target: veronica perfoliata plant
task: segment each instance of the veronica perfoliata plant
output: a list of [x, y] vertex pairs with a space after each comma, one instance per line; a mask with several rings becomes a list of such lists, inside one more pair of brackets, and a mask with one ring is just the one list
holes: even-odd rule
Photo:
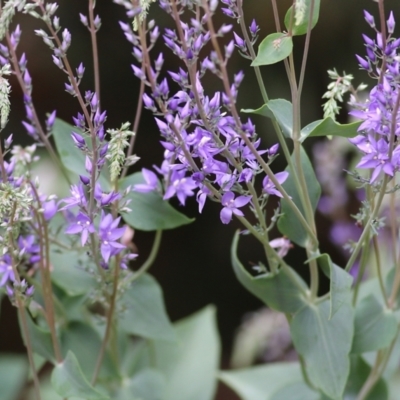
[[[302, 126], [302, 97], [310, 40], [324, 3], [319, 0], [294, 0], [284, 16], [279, 14], [277, 0], [271, 0], [276, 31], [265, 36], [257, 21], [245, 18], [242, 0], [113, 0], [127, 12], [119, 25], [132, 48], [132, 80], [139, 80], [140, 99], [132, 123], [123, 120], [116, 126], [109, 126], [101, 98], [97, 35], [102, 23], [94, 0], [88, 0], [88, 13], [77, 16], [90, 35], [93, 58], [93, 83], [83, 89], [84, 63], [71, 64], [69, 50], [73, 35], [57, 15], [58, 4], [42, 0], [9, 0], [1, 3], [0, 26], [0, 187], [0, 294], [16, 308], [27, 357], [0, 356], [0, 399], [214, 400], [218, 381], [228, 385], [243, 400], [397, 399], [400, 346], [399, 293], [400, 288], [398, 199], [400, 159], [400, 39], [395, 38], [395, 15], [385, 11], [383, 0], [377, 0], [377, 24], [371, 10], [363, 12], [369, 30], [363, 37], [366, 52], [354, 59], [373, 81], [353, 87], [353, 76], [330, 68], [328, 90], [323, 96], [322, 119]], [[182, 207], [189, 201], [197, 202], [199, 214], [212, 202], [219, 206], [219, 224], [240, 224], [231, 244], [232, 269], [240, 283], [270, 309], [255, 316], [239, 334], [232, 364], [242, 369], [220, 371], [220, 345], [212, 306], [172, 325], [167, 315], [160, 286], [148, 272], [157, 255], [163, 231], [180, 227], [193, 221], [168, 204], [174, 197]], [[26, 30], [15, 22], [18, 12], [31, 16], [37, 25], [35, 32], [55, 65], [64, 75], [64, 89], [75, 101], [80, 110], [67, 121], [57, 118], [57, 109], [41, 116], [32, 98], [34, 82], [29, 71], [28, 57], [18, 49]], [[235, 51], [247, 60], [253, 68], [263, 102], [258, 109], [239, 109], [237, 103], [245, 73], [231, 69], [229, 62]], [[150, 165], [144, 154], [134, 154], [141, 115], [146, 112], [153, 115], [164, 157], [157, 165]], [[45, 151], [69, 189], [68, 195], [45, 194], [33, 168], [39, 161], [39, 149]], [[22, 93], [26, 114], [19, 127], [27, 134], [31, 144], [25, 147], [17, 144], [7, 125], [13, 106], [10, 102], [11, 75]], [[293, 348], [292, 361], [268, 363], [255, 367], [251, 365], [278, 327], [282, 348]], [[262, 72], [267, 65], [281, 63], [287, 74], [291, 98], [268, 98], [269, 76], [264, 80]], [[331, 221], [330, 238], [347, 262], [339, 266], [321, 249], [316, 210]], [[264, 259], [248, 270], [239, 258], [238, 249], [243, 235], [263, 248]], [[133, 242], [134, 230], [154, 232], [154, 243], [146, 261], [137, 263], [138, 252]], [[251, 117], [256, 113], [271, 120], [273, 130], [268, 147]], [[161, 29], [157, 21], [148, 18], [154, 6], [174, 25]], [[297, 248], [303, 249], [305, 258], [293, 266], [285, 257]], [[305, 39], [299, 68], [295, 61], [292, 48]], [[346, 108], [353, 121], [344, 125], [336, 121], [341, 108]], [[360, 203], [359, 211], [349, 216], [347, 205], [350, 195]], [[313, 164], [304, 145], [310, 137], [321, 137], [312, 149]], [[220, 82], [219, 90], [210, 90], [206, 82], [211, 78]], [[165, 61], [164, 52], [178, 60], [172, 68]], [[328, 291], [319, 283], [324, 275], [329, 283]], [[140, 158], [145, 167], [139, 172], [136, 163]], [[283, 350], [276, 344], [275, 355]]]

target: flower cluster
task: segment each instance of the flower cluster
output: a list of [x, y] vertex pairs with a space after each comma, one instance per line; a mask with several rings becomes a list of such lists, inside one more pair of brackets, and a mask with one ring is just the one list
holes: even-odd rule
[[[395, 24], [392, 12], [387, 22], [388, 37], [382, 37], [381, 33], [377, 31], [375, 40], [363, 34], [367, 54], [367, 58], [357, 57], [361, 68], [365, 70], [373, 77], [378, 79], [378, 83], [373, 87], [365, 104], [353, 104], [357, 108], [349, 113], [363, 121], [358, 130], [359, 135], [350, 140], [364, 154], [356, 167], [371, 170], [370, 182], [374, 183], [383, 174], [393, 178], [395, 172], [400, 168], [399, 126], [400, 118], [399, 110], [400, 102], [400, 87], [399, 83], [400, 71], [400, 64], [398, 58], [398, 53], [400, 45], [400, 40], [392, 37]], [[365, 19], [370, 26], [375, 29], [375, 24], [373, 16], [365, 11]]]
[[[242, 123], [239, 117], [235, 105], [239, 87], [244, 77], [241, 71], [235, 74], [230, 84], [223, 72], [223, 68], [232, 54], [236, 46], [245, 54], [246, 49], [238, 35], [225, 46], [223, 56], [213, 49], [207, 57], [201, 57], [202, 50], [211, 40], [212, 34], [207, 28], [207, 13], [215, 10], [206, 10], [204, 17], [200, 20], [192, 19], [188, 22], [179, 21], [179, 30], [166, 29], [163, 38], [165, 45], [185, 64], [186, 69], [180, 68], [176, 71], [168, 71], [169, 78], [174, 82], [173, 87], [179, 86], [177, 91], [171, 91], [169, 80], [160, 74], [163, 62], [163, 54], [159, 54], [152, 68], [148, 56], [149, 49], [143, 41], [143, 36], [137, 35], [131, 30], [128, 24], [120, 23], [127, 39], [134, 45], [133, 54], [140, 63], [147, 66], [146, 73], [140, 66], [132, 65], [133, 73], [152, 89], [150, 94], [144, 93], [143, 100], [144, 106], [155, 114], [155, 120], [162, 138], [161, 143], [164, 149], [164, 161], [157, 171], [163, 177], [164, 187], [164, 200], [176, 196], [183, 206], [189, 196], [195, 196], [201, 213], [207, 198], [222, 203], [221, 220], [224, 224], [230, 223], [233, 215], [244, 216], [241, 208], [256, 201], [264, 204], [263, 199], [269, 195], [281, 195], [269, 178], [265, 177], [263, 184], [264, 189], [260, 197], [256, 196], [253, 189], [256, 176], [264, 172], [256, 158], [262, 155], [267, 155], [267, 164], [272, 161], [278, 150], [277, 144], [268, 150], [259, 148], [261, 141], [251, 120]], [[216, 91], [212, 96], [207, 95], [201, 79], [209, 72], [216, 74], [224, 83], [225, 91]], [[135, 186], [135, 190], [143, 192], [158, 189], [156, 175], [145, 168], [143, 173], [146, 183]], [[151, 26], [148, 32], [151, 48], [159, 34], [158, 26]], [[223, 36], [232, 31], [232, 25], [222, 25], [215, 35]], [[174, 8], [167, 2], [163, 1], [160, 7], [172, 13]], [[249, 29], [254, 40], [258, 29], [254, 21]], [[288, 175], [286, 172], [276, 176], [280, 183], [284, 182]]]
[[[11, 148], [12, 136], [5, 141], [5, 151], [3, 157], [11, 153], [9, 161], [2, 160], [1, 187], [1, 205], [0, 209], [4, 230], [1, 239], [3, 251], [0, 260], [0, 286], [5, 286], [10, 297], [14, 296], [14, 292], [17, 287], [20, 294], [23, 288], [28, 296], [33, 293], [33, 289], [18, 277], [20, 273], [28, 273], [32, 275], [38, 267], [48, 268], [52, 261], [43, 259], [50, 246], [48, 234], [43, 232], [52, 229], [48, 224], [58, 211], [67, 223], [66, 234], [80, 236], [80, 246], [89, 248], [94, 261], [100, 268], [109, 269], [112, 258], [119, 255], [117, 264], [126, 270], [128, 262], [137, 256], [126, 250], [126, 245], [121, 242], [127, 227], [122, 226], [119, 213], [127, 210], [128, 201], [123, 199], [126, 194], [111, 190], [111, 184], [105, 167], [107, 159], [110, 159], [110, 172], [114, 182], [117, 178], [125, 161], [123, 149], [127, 146], [127, 137], [132, 134], [128, 129], [129, 125], [124, 124], [119, 131], [108, 130], [112, 141], [107, 142], [104, 124], [106, 120], [106, 112], [100, 110], [100, 102], [96, 93], [91, 91], [81, 92], [80, 85], [85, 69], [82, 63], [73, 71], [65, 55], [71, 43], [71, 35], [67, 29], [61, 29], [59, 18], [54, 15], [57, 8], [56, 4], [43, 5], [38, 3], [26, 11], [45, 22], [50, 34], [41, 29], [35, 32], [51, 50], [54, 63], [67, 75], [66, 91], [78, 99], [82, 109], [73, 119], [76, 129], [71, 134], [71, 139], [75, 145], [84, 155], [86, 174], [80, 175], [80, 183], [71, 185], [71, 195], [57, 202], [54, 196], [47, 197], [39, 194], [37, 183], [32, 181], [30, 170], [31, 163], [37, 160], [35, 153], [37, 145], [51, 146], [48, 139], [56, 121], [55, 110], [47, 117], [44, 129], [38, 117], [32, 99], [32, 80], [28, 70], [25, 54], [17, 58], [17, 49], [22, 31], [18, 25], [8, 39], [8, 46], [0, 45], [0, 63], [2, 67], [0, 73], [7, 75], [11, 67], [18, 80], [23, 92], [26, 112], [26, 120], [22, 122], [27, 132], [37, 143], [24, 149], [17, 145]], [[3, 101], [0, 107], [2, 122], [7, 120], [7, 104]], [[97, 16], [94, 20], [94, 29], [98, 30], [102, 21]], [[8, 91], [3, 89], [4, 96], [8, 96]]]

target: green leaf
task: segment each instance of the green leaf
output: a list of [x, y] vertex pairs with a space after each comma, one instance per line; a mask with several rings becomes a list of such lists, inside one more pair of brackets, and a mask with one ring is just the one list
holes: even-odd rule
[[116, 395], [115, 400], [164, 400], [164, 392], [166, 383], [163, 374], [156, 370], [152, 369], [144, 369], [137, 374], [132, 378], [128, 380], [124, 380], [121, 388]]
[[7, 354], [2, 353], [0, 356], [0, 400], [15, 400], [20, 397], [18, 396], [25, 384], [28, 373], [28, 364], [26, 359], [24, 356]]
[[[292, 34], [293, 36], [306, 34], [308, 29], [309, 20], [311, 12], [311, 8], [312, 0], [305, 0], [305, 5], [304, 16], [301, 21], [297, 21], [293, 17]], [[314, 0], [313, 12], [312, 17], [312, 23], [311, 28], [314, 28], [317, 22], [318, 22], [320, 5], [320, 0]], [[293, 7], [294, 6], [290, 7], [285, 16], [284, 23], [288, 32], [290, 29], [291, 21], [292, 19]]]
[[277, 121], [285, 137], [292, 138], [293, 122], [293, 108], [292, 104], [288, 101], [284, 99], [274, 99], [269, 101], [261, 107], [255, 110], [251, 109], [242, 109], [241, 112], [249, 113], [258, 114]]
[[269, 35], [260, 43], [257, 56], [252, 62], [251, 66], [256, 66], [269, 65], [274, 64], [287, 58], [292, 52], [293, 46], [292, 38], [287, 35], [287, 33], [274, 33]]
[[396, 335], [397, 331], [397, 321], [395, 315], [378, 301], [373, 294], [365, 298], [357, 305], [355, 315], [355, 330], [352, 351], [352, 353], [359, 354], [388, 347]]
[[352, 308], [346, 304], [342, 305], [333, 316], [330, 320], [329, 318], [330, 310], [330, 303], [328, 299], [315, 304], [311, 304], [301, 309], [293, 318], [291, 322], [291, 331], [293, 342], [297, 351], [303, 358], [308, 377], [313, 385], [334, 400], [341, 400], [350, 371], [350, 363], [349, 356], [354, 327], [353, 324], [354, 312]]
[[131, 284], [124, 293], [121, 299], [121, 304], [126, 309], [120, 317], [118, 324], [121, 329], [128, 333], [151, 339], [171, 341], [175, 341], [176, 337], [172, 326], [167, 316], [163, 300], [163, 297], [161, 288], [154, 278], [147, 274], [145, 274]]
[[[305, 303], [300, 290], [296, 284], [286, 275], [285, 271], [281, 268], [277, 274], [268, 273], [257, 276], [252, 276], [243, 266], [237, 256], [237, 250], [239, 237], [239, 233], [236, 231], [231, 248], [231, 258], [234, 271], [236, 276], [242, 285], [251, 293], [262, 301], [271, 308], [275, 310], [287, 313], [296, 313]], [[292, 269], [292, 274], [299, 283], [307, 291], [307, 286], [300, 276]]]
[[166, 381], [163, 400], [213, 400], [215, 394], [217, 373], [219, 365], [220, 347], [214, 307], [208, 307], [179, 322], [174, 326], [178, 342], [174, 344], [162, 342], [153, 342], [150, 349], [157, 364], [157, 369], [164, 374]]
[[[67, 170], [75, 174], [88, 176], [88, 174], [85, 168], [85, 156], [83, 152], [76, 147], [71, 137], [71, 132], [74, 131], [83, 136], [82, 132], [78, 129], [60, 119], [57, 118], [54, 124], [53, 131], [53, 135], [58, 153], [59, 153], [61, 162]], [[107, 167], [105, 166], [102, 171], [99, 180], [103, 190], [110, 190], [111, 188]]]
[[[123, 219], [134, 228], [145, 231], [163, 230], [172, 229], [188, 224], [194, 221], [176, 210], [158, 193], [153, 192], [147, 193], [142, 193], [131, 191], [127, 197], [130, 200], [129, 207], [132, 211], [122, 215]], [[119, 181], [119, 186], [121, 190], [125, 189], [136, 184], [145, 182], [141, 173], [136, 173], [126, 177]]]
[[299, 363], [295, 362], [280, 362], [276, 363], [239, 370], [228, 371], [224, 371], [219, 374], [221, 380], [238, 394], [242, 400], [295, 400], [300, 399], [315, 400], [319, 400], [320, 397], [318, 393], [312, 390], [304, 383]]
[[[351, 356], [351, 369], [350, 374], [346, 388], [344, 396], [344, 400], [356, 400], [359, 393], [362, 387], [366, 381], [370, 373], [371, 368], [361, 357], [357, 356]], [[384, 380], [380, 378], [373, 388], [370, 393], [366, 398], [366, 400], [388, 400], [389, 395], [387, 386]]]
[[[95, 367], [101, 345], [101, 340], [96, 330], [89, 325], [81, 322], [74, 322], [69, 324], [62, 332], [61, 337], [61, 345], [64, 357], [71, 350], [75, 355], [83, 373], [87, 379], [90, 379]], [[106, 352], [99, 375], [100, 378], [105, 377], [115, 376], [115, 368], [112, 363], [108, 352]]]
[[330, 313], [329, 318], [330, 320], [333, 316], [343, 304], [351, 305], [351, 288], [353, 281], [353, 277], [347, 272], [332, 262], [328, 254], [323, 254], [316, 258], [318, 262], [325, 275], [329, 277], [330, 281]]
[[82, 398], [86, 400], [104, 400], [110, 398], [106, 395], [101, 393], [90, 385], [90, 384], [85, 377], [80, 367], [76, 357], [70, 350], [62, 363], [56, 365], [51, 376], [51, 382], [54, 389], [59, 395], [66, 398], [74, 396]]
[[[278, 219], [278, 228], [281, 233], [286, 236], [292, 241], [302, 247], [306, 247], [308, 235], [286, 200], [282, 198], [281, 203], [281, 207], [283, 215]], [[316, 177], [310, 161], [303, 147], [301, 147], [301, 162], [310, 199], [313, 210], [315, 211], [321, 194], [321, 187]], [[301, 199], [296, 187], [293, 175], [288, 166], [285, 170], [289, 172], [289, 176], [286, 181], [282, 185], [304, 216], [304, 210], [302, 206]], [[296, 166], [294, 154], [293, 153], [291, 158]]]
[[310, 137], [331, 136], [337, 136], [349, 138], [355, 137], [357, 134], [357, 130], [361, 123], [360, 121], [354, 122], [347, 124], [340, 124], [335, 121], [330, 117], [326, 117], [325, 119], [315, 121], [306, 126], [301, 130], [300, 139], [303, 142], [306, 138]]
[[93, 261], [90, 261], [86, 253], [79, 254], [73, 251], [65, 252], [67, 251], [60, 251], [56, 246], [52, 246], [50, 257], [53, 268], [51, 277], [53, 282], [70, 296], [76, 296], [86, 294], [96, 287], [97, 284], [93, 275], [84, 270], [84, 266], [88, 266]]
[[[50, 362], [55, 363], [55, 359], [53, 346], [50, 332], [36, 325], [29, 315], [30, 314], [26, 313], [28, 329], [30, 339], [33, 351], [34, 352], [43, 357]], [[25, 336], [22, 329], [21, 330], [24, 342], [26, 344]], [[19, 316], [20, 323], [21, 327], [21, 318]]]

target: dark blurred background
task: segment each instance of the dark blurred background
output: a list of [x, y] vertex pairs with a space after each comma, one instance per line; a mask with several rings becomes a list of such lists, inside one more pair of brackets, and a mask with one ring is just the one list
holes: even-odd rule
[[[230, 263], [229, 254], [231, 241], [238, 224], [234, 221], [227, 226], [221, 224], [219, 218], [220, 207], [208, 201], [201, 217], [197, 212], [197, 203], [191, 198], [186, 208], [180, 211], [197, 220], [190, 225], [164, 233], [161, 249], [151, 272], [163, 286], [167, 311], [173, 321], [189, 315], [210, 303], [215, 304], [218, 310], [218, 321], [223, 347], [223, 366], [227, 367], [234, 334], [244, 315], [261, 307], [261, 303], [247, 292], [235, 279]], [[362, 12], [364, 8], [377, 16], [377, 4], [371, 0], [322, 0], [320, 18], [312, 36], [302, 101], [302, 126], [322, 117], [321, 98], [329, 82], [326, 70], [336, 68], [340, 74], [344, 71], [355, 76], [355, 84], [370, 82], [366, 74], [359, 71], [354, 54], [364, 55], [361, 33], [372, 35], [372, 31], [364, 21]], [[126, 41], [118, 24], [119, 20], [126, 20], [123, 8], [105, 0], [97, 0], [96, 11], [102, 19], [102, 26], [98, 35], [101, 72], [101, 92], [102, 108], [107, 111], [106, 128], [116, 128], [126, 121], [133, 121], [138, 93], [138, 82], [131, 72], [131, 45]], [[72, 123], [71, 117], [79, 111], [77, 101], [64, 91], [63, 87], [66, 77], [52, 62], [50, 51], [34, 33], [33, 29], [45, 28], [41, 22], [30, 17], [19, 15], [14, 21], [21, 24], [23, 31], [18, 51], [27, 53], [28, 67], [33, 79], [33, 98], [41, 118], [56, 108], [58, 117]], [[68, 53], [71, 64], [75, 67], [82, 61], [87, 68], [81, 89], [93, 89], [93, 83], [90, 39], [87, 30], [79, 21], [79, 12], [87, 14], [87, 1], [59, 0], [59, 14], [62, 27], [68, 27], [72, 35], [72, 45]], [[135, 151], [141, 158], [134, 170], [160, 163], [163, 151], [157, 142], [159, 138], [152, 116], [145, 111], [139, 128]], [[253, 73], [248, 61], [235, 54], [229, 64], [231, 74], [241, 69], [246, 72], [239, 94], [238, 108], [257, 108], [263, 104]], [[3, 302], [0, 324], [0, 351], [21, 351], [15, 314], [7, 302]], [[260, 39], [275, 31], [270, 1], [245, 0], [245, 13], [248, 26], [254, 17], [260, 26]], [[261, 68], [270, 98], [290, 98], [283, 63]], [[27, 144], [26, 134], [20, 122], [25, 116], [20, 90], [13, 79], [11, 119], [4, 135], [13, 132], [17, 142]], [[277, 141], [269, 120], [255, 116], [253, 120], [263, 141], [263, 149]], [[262, 252], [254, 242], [248, 241], [240, 250], [240, 258], [246, 266], [262, 260]], [[137, 266], [146, 258], [152, 243], [153, 234], [136, 232], [134, 240], [141, 254]], [[163, 44], [160, 38], [153, 54], [163, 51], [166, 59], [164, 69], [176, 70], [180, 64]], [[153, 3], [149, 17], [155, 19], [161, 28], [173, 25], [170, 17]], [[299, 250], [293, 250], [287, 257], [288, 263], [307, 276], [303, 262], [305, 255]], [[334, 251], [326, 236], [327, 221], [319, 217], [319, 225], [323, 250]], [[304, 36], [295, 38], [294, 54], [298, 66], [302, 56]], [[210, 74], [203, 84], [210, 95], [216, 87], [222, 89], [221, 84]], [[278, 0], [282, 20], [292, 0]], [[219, 14], [214, 22], [217, 27], [224, 23], [236, 23]], [[386, 11], [399, 9], [398, 1], [385, 1]], [[218, 399], [234, 399], [233, 395], [222, 389]], [[345, 106], [339, 118], [340, 122], [347, 122]], [[278, 161], [273, 166], [277, 172], [286, 166]], [[344, 264], [341, 255], [336, 255], [336, 262]]]

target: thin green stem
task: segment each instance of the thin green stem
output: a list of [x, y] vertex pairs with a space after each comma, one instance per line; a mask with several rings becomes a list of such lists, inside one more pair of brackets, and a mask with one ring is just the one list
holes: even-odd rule
[[379, 248], [378, 239], [376, 235], [375, 235], [372, 240], [373, 240], [373, 244], [376, 261], [377, 268], [377, 272], [378, 280], [383, 299], [384, 299], [386, 307], [390, 308], [389, 307], [389, 303], [387, 297], [385, 286], [383, 279], [382, 271], [382, 267]]
[[133, 273], [129, 280], [132, 282], [136, 280], [146, 272], [153, 264], [158, 253], [160, 247], [162, 236], [162, 230], [157, 230], [155, 236], [152, 248], [150, 253], [147, 259], [146, 260], [138, 270], [134, 272]]
[[346, 265], [345, 270], [349, 271], [355, 261], [357, 257], [369, 234], [369, 230], [371, 229], [371, 226], [375, 221], [378, 215], [383, 198], [385, 194], [386, 187], [389, 179], [387, 175], [385, 175], [382, 184], [378, 199], [375, 205], [372, 213], [369, 218], [359, 239]]
[[356, 400], [365, 400], [378, 381], [382, 375], [386, 367], [391, 356], [396, 342], [400, 332], [400, 330], [398, 327], [397, 333], [393, 339], [388, 349], [378, 351], [374, 364], [367, 379], [364, 384], [359, 393]]
[[89, 29], [91, 37], [92, 47], [93, 64], [94, 74], [95, 92], [97, 95], [100, 105], [100, 73], [99, 64], [98, 49], [97, 40], [96, 29], [94, 25], [94, 16], [95, 0], [89, 0], [88, 12], [89, 14]]
[[94, 370], [91, 381], [91, 385], [95, 385], [101, 368], [105, 353], [109, 340], [113, 324], [113, 320], [118, 290], [118, 285], [120, 266], [120, 258], [118, 253], [115, 258], [113, 282], [113, 287], [106, 319], [106, 328], [105, 332], [96, 362]]
[[370, 251], [370, 246], [368, 246], [368, 244], [370, 240], [370, 234], [368, 234], [365, 240], [366, 245], [362, 247], [362, 253], [359, 268], [354, 287], [352, 304], [355, 306], [357, 302], [358, 294], [360, 285], [362, 281], [367, 263], [369, 259]]

